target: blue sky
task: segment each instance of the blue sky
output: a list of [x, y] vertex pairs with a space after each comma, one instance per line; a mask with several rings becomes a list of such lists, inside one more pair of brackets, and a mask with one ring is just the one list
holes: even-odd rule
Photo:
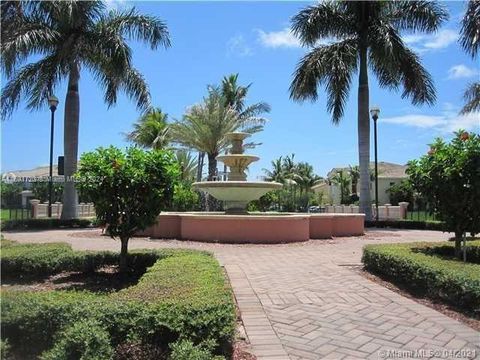
[[[262, 174], [261, 168], [269, 167], [271, 159], [294, 152], [297, 160], [311, 163], [318, 174], [324, 175], [333, 167], [357, 163], [356, 91], [357, 81], [353, 82], [344, 118], [338, 126], [333, 126], [325, 106], [325, 93], [321, 90], [318, 102], [294, 103], [289, 98], [288, 89], [296, 63], [306, 51], [288, 31], [289, 19], [309, 2], [140, 2], [108, 1], [110, 8], [127, 8], [134, 5], [142, 12], [157, 15], [167, 22], [171, 35], [172, 47], [167, 50], [152, 51], [140, 44], [132, 43], [135, 64], [149, 82], [154, 105], [162, 108], [172, 119], [180, 118], [186, 107], [201, 101], [206, 92], [206, 85], [218, 83], [225, 74], [238, 73], [241, 84], [253, 83], [248, 97], [248, 102], [267, 101], [272, 108], [265, 131], [252, 138], [264, 144], [252, 151], [262, 159], [250, 167], [249, 178], [253, 179]], [[405, 34], [405, 41], [420, 54], [424, 64], [435, 80], [438, 100], [435, 106], [413, 107], [408, 99], [402, 100], [400, 94], [379, 88], [373, 76], [370, 76], [370, 102], [381, 107], [379, 127], [379, 160], [402, 164], [425, 153], [431, 140], [437, 136], [449, 136], [451, 131], [460, 127], [480, 132], [480, 115], [459, 116], [458, 112], [463, 102], [461, 96], [466, 85], [480, 77], [480, 66], [461, 51], [457, 42], [459, 23], [465, 7], [464, 2], [443, 2], [450, 10], [451, 20], [435, 35]], [[128, 145], [122, 134], [130, 130], [132, 124], [139, 116], [133, 103], [121, 95], [116, 106], [108, 109], [102, 100], [103, 95], [89, 73], [84, 70], [80, 85], [80, 153], [111, 144], [123, 147]], [[2, 122], [2, 172], [20, 169], [27, 169], [48, 163], [49, 149], [49, 110], [31, 112], [24, 110], [23, 103], [11, 118]], [[65, 85], [56, 91], [61, 103], [56, 114], [54, 157], [63, 154], [63, 120]]]

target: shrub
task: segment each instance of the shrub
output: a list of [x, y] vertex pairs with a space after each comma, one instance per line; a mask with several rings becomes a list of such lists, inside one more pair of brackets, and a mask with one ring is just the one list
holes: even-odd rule
[[41, 360], [75, 359], [84, 360], [101, 360], [110, 359], [113, 354], [113, 350], [110, 344], [109, 334], [102, 328], [98, 322], [90, 320], [81, 320], [68, 327], [62, 332], [52, 348], [40, 356]]
[[19, 230], [26, 229], [30, 230], [45, 229], [68, 228], [85, 228], [93, 225], [93, 219], [25, 219], [23, 220], [12, 220], [2, 221], [1, 226], [2, 230]]
[[385, 277], [392, 281], [400, 283], [412, 291], [419, 292], [433, 299], [440, 299], [468, 311], [478, 310], [480, 306], [480, 266], [476, 264], [464, 263], [457, 260], [449, 260], [436, 256], [430, 256], [423, 252], [427, 248], [432, 247], [432, 243], [414, 243], [410, 244], [368, 245], [363, 250], [363, 262], [367, 270]]
[[[169, 345], [179, 340], [188, 340], [197, 345], [202, 344], [202, 350], [207, 343], [213, 354], [228, 354], [235, 327], [235, 313], [231, 290], [225, 283], [223, 272], [214, 258], [209, 254], [196, 251], [178, 250], [132, 252], [129, 256], [138, 266], [148, 266], [155, 262], [136, 285], [116, 293], [103, 294], [75, 291], [49, 291], [33, 292], [3, 291], [2, 296], [2, 334], [10, 343], [18, 358], [34, 358], [41, 354], [52, 356], [77, 344], [68, 342], [62, 334], [81, 320], [95, 321], [96, 326], [108, 335], [111, 346], [115, 349], [115, 359], [122, 349], [130, 348], [143, 359], [148, 359], [149, 354], [162, 354], [169, 349]], [[68, 246], [53, 244], [58, 249], [82, 259], [95, 259], [94, 267], [103, 262], [118, 260], [118, 254], [77, 252], [71, 250]], [[11, 244], [7, 242], [4, 250], [22, 248], [25, 254], [40, 252], [38, 247]], [[25, 269], [25, 265], [18, 268]]]
[[462, 236], [465, 232], [476, 233], [480, 232], [480, 183], [480, 135], [473, 133], [468, 133], [461, 130], [456, 132], [451, 142], [447, 143], [441, 139], [436, 139], [428, 153], [417, 160], [409, 162], [407, 172], [415, 189], [424, 196], [429, 204], [433, 205], [435, 212], [445, 224], [445, 229], [455, 233], [455, 253], [457, 257], [461, 258], [461, 246]]
[[[448, 244], [437, 245], [433, 245], [419, 249], [419, 251], [429, 255], [436, 255], [445, 257], [449, 258], [453, 258], [455, 255], [454, 251], [454, 247], [452, 243], [446, 243]], [[480, 264], [480, 240], [472, 241], [468, 242], [465, 248], [467, 256], [466, 258], [467, 262]]]
[[216, 357], [212, 356], [211, 352], [207, 347], [203, 346], [195, 345], [190, 341], [186, 340], [182, 340], [171, 345], [172, 352], [169, 360], [218, 360], [225, 359], [222, 357]]
[[154, 224], [159, 213], [170, 205], [179, 175], [178, 165], [175, 161], [171, 152], [160, 150], [147, 152], [135, 147], [129, 148], [124, 152], [112, 146], [108, 148], [99, 148], [93, 152], [84, 153], [80, 159], [78, 175], [81, 180], [76, 185], [82, 193], [93, 201], [97, 217], [102, 224], [108, 224], [108, 233], [113, 238], [118, 237], [121, 243], [120, 260], [120, 267], [123, 272], [127, 270], [128, 241], [136, 233]]
[[198, 193], [193, 189], [191, 183], [183, 182], [176, 185], [174, 189], [173, 199], [172, 204], [172, 211], [192, 211], [200, 209], [200, 198]]
[[409, 209], [411, 209], [413, 205], [414, 201], [414, 190], [411, 184], [408, 180], [402, 180], [399, 184], [394, 184], [387, 189], [387, 193], [389, 194], [390, 203], [395, 206], [399, 204], [399, 202], [409, 202]]
[[402, 220], [381, 220], [377, 221], [365, 221], [365, 227], [389, 228], [408, 229], [425, 230], [429, 230], [444, 231], [444, 223], [436, 221], [424, 221]]
[[[106, 252], [73, 251], [70, 245], [63, 243], [33, 244], [22, 244], [7, 242], [2, 240], [2, 257], [1, 266], [2, 276], [7, 277], [28, 277], [43, 276], [65, 271], [75, 271], [90, 272], [95, 270], [104, 265], [113, 265], [118, 263], [119, 253]], [[167, 256], [168, 252], [150, 251], [136, 251], [128, 256], [128, 263], [132, 270], [139, 271], [143, 271], [161, 257]]]

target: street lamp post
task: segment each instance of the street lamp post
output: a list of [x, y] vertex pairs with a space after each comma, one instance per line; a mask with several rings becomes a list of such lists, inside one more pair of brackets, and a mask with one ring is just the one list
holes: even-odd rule
[[374, 106], [376, 107], [371, 108], [370, 113], [374, 122], [374, 145], [375, 167], [375, 204], [376, 212], [375, 219], [378, 224], [379, 218], [378, 197], [378, 163], [377, 142], [377, 122], [380, 111], [379, 107]]
[[53, 179], [53, 150], [54, 128], [54, 114], [59, 102], [58, 98], [52, 95], [48, 97], [48, 102], [51, 113], [51, 120], [50, 143], [50, 153], [49, 174], [48, 197], [48, 217], [51, 218], [52, 216], [52, 201]]

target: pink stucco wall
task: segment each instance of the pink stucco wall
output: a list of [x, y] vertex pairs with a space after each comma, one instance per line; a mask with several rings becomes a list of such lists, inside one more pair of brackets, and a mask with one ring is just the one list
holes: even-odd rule
[[281, 243], [305, 241], [311, 239], [323, 239], [335, 236], [347, 236], [362, 235], [364, 231], [364, 214], [282, 214], [248, 215], [226, 215], [218, 213], [163, 213], [158, 216], [156, 224], [145, 231], [141, 235], [156, 238], [169, 238], [210, 242], [239, 243]]
[[234, 243], [277, 243], [305, 241], [309, 239], [309, 217], [295, 215], [294, 216], [284, 215], [272, 216], [268, 215], [264, 216], [250, 215], [218, 215], [214, 216], [196, 215], [187, 215], [182, 216], [181, 239], [192, 239], [202, 241]]

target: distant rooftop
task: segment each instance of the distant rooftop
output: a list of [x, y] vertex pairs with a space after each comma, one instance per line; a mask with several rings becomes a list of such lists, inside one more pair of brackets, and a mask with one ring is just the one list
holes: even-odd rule
[[[379, 178], [405, 178], [407, 177], [406, 173], [407, 165], [402, 165], [393, 163], [385, 162], [378, 162], [378, 174]], [[333, 168], [327, 175], [328, 179], [332, 176], [337, 172], [342, 170], [348, 172], [350, 167], [339, 167], [337, 168]], [[375, 165], [375, 162], [370, 162], [370, 167], [373, 169]]]

